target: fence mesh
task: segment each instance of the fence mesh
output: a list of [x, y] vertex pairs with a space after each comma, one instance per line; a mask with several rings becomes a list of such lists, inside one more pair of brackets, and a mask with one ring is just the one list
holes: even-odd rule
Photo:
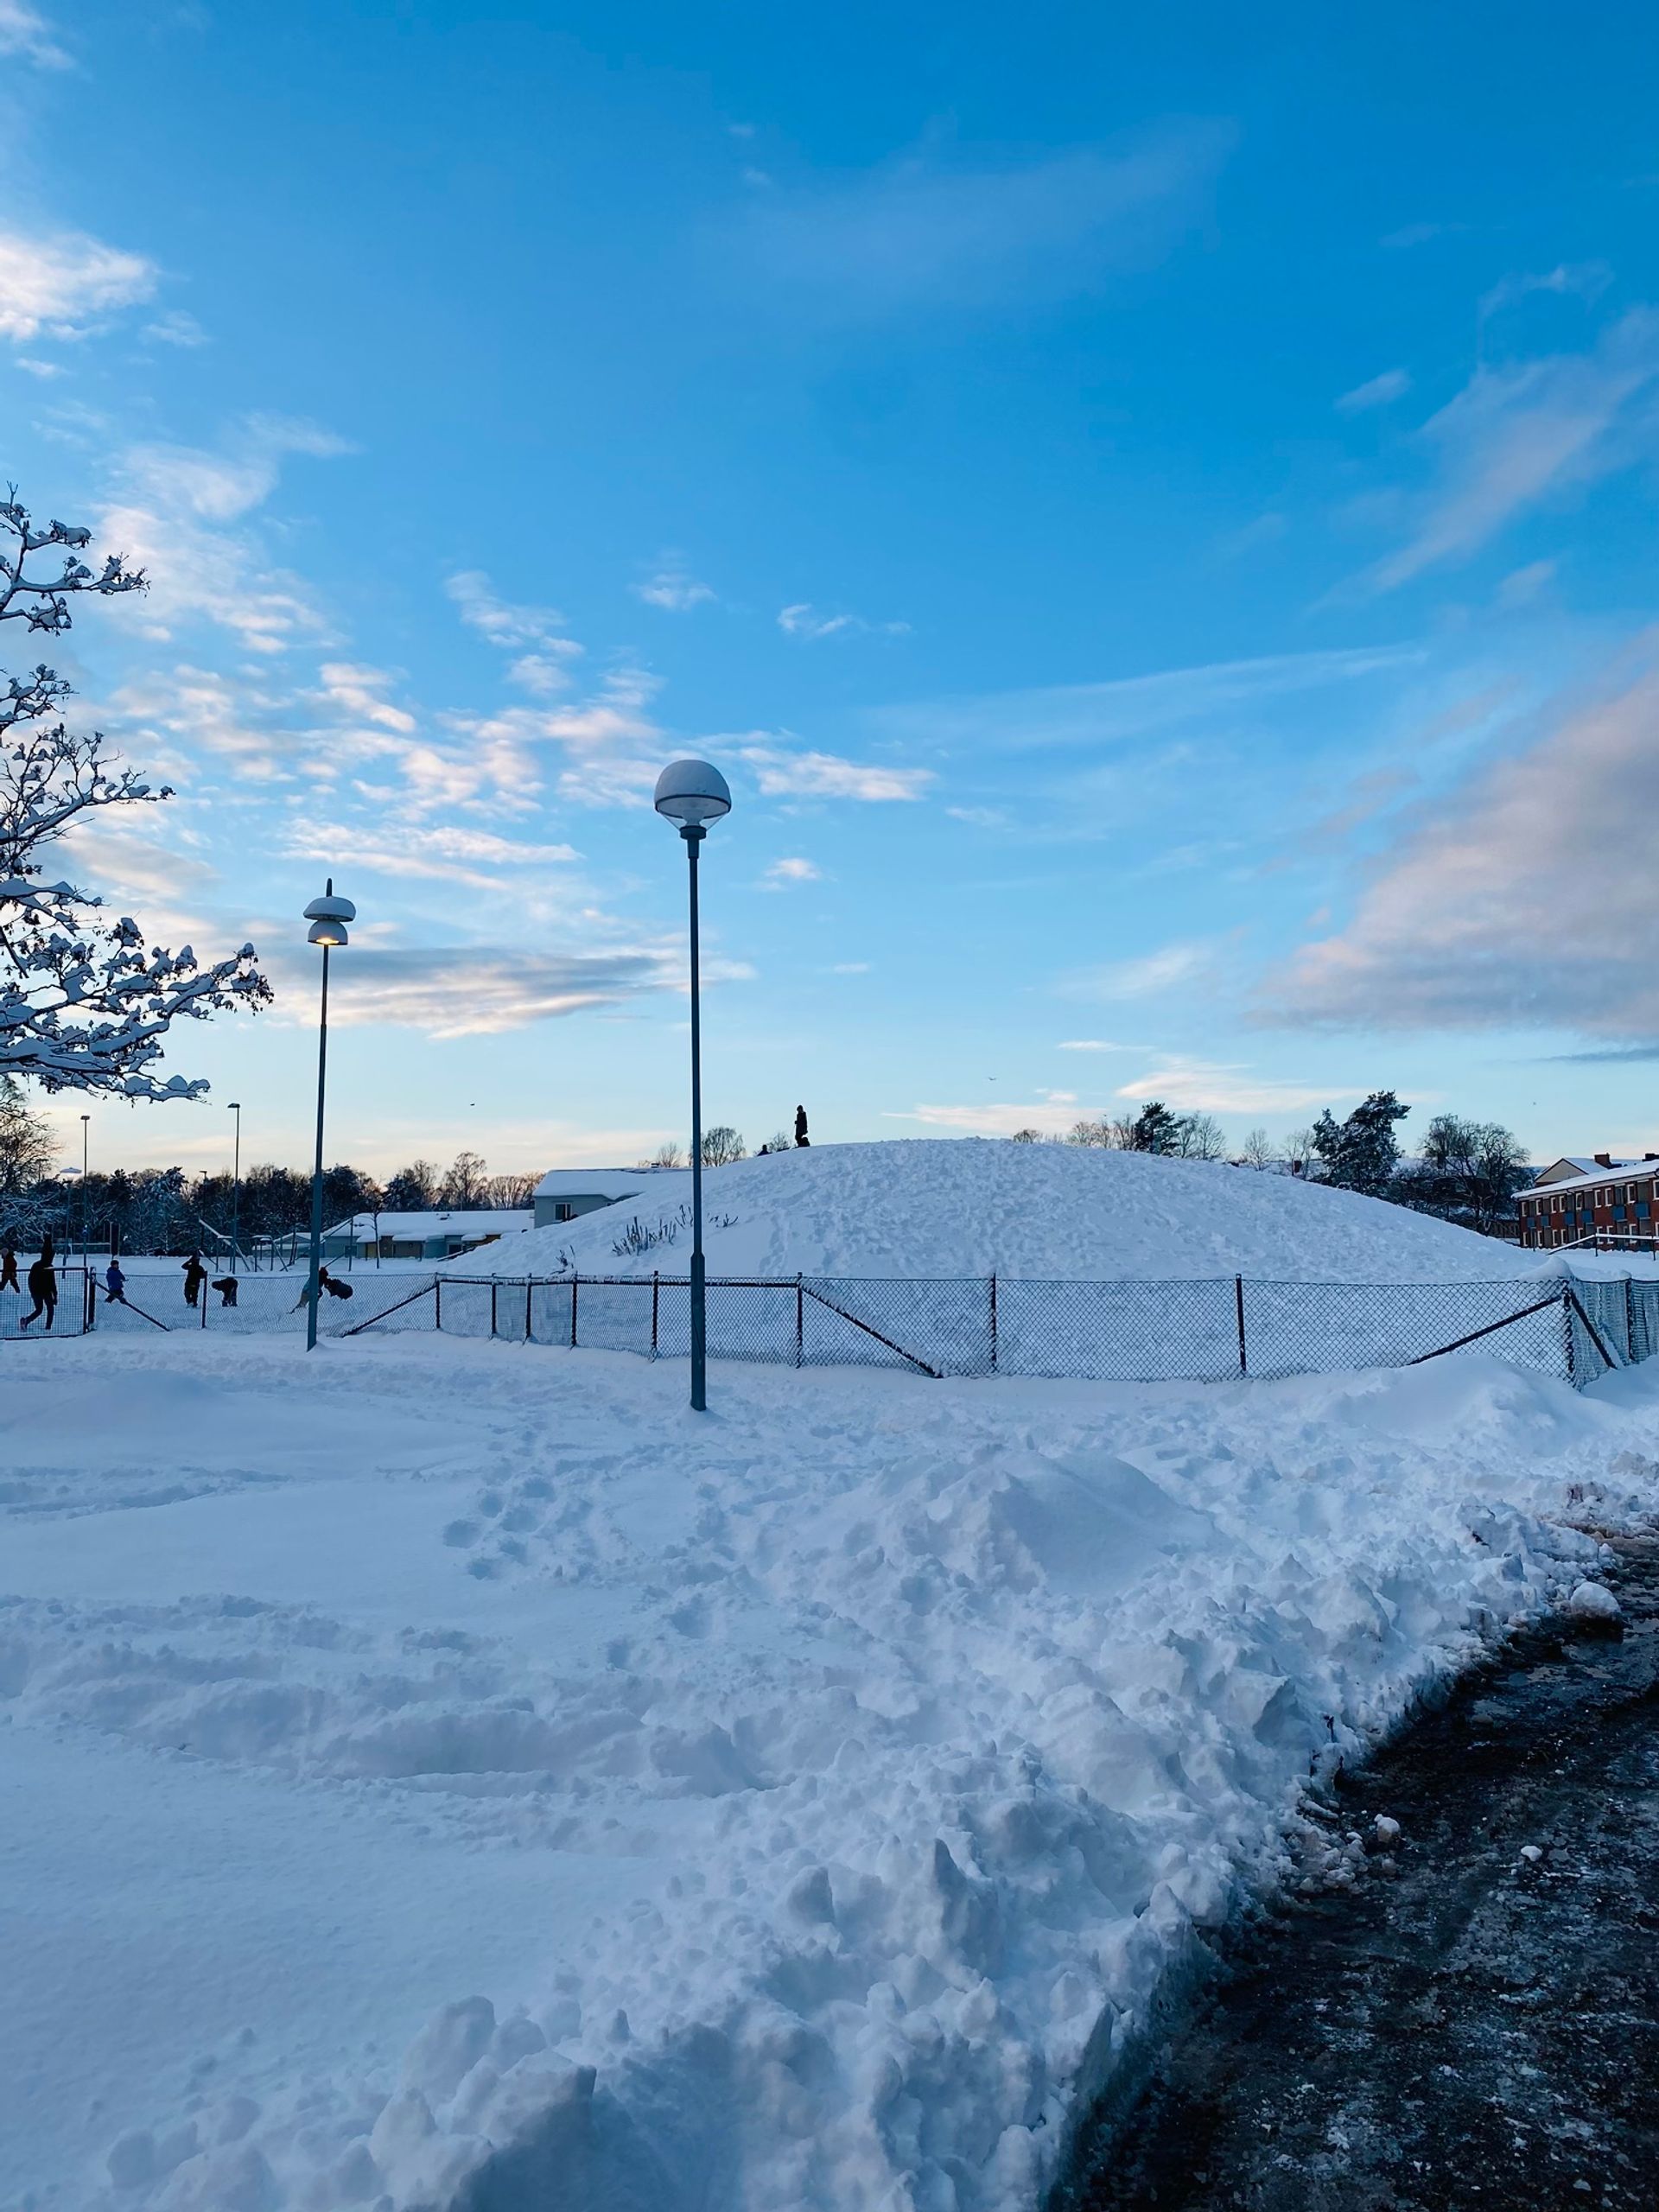
[[[1281, 1282], [1237, 1277], [1153, 1282], [972, 1279], [710, 1279], [706, 1287], [709, 1357], [798, 1365], [875, 1366], [934, 1376], [1019, 1376], [1103, 1380], [1212, 1380], [1405, 1365], [1433, 1357], [1485, 1353], [1579, 1383], [1659, 1351], [1659, 1280], [1541, 1277], [1458, 1283]], [[425, 1331], [662, 1357], [687, 1357], [690, 1344], [690, 1286], [686, 1277], [500, 1279], [402, 1273], [355, 1277], [347, 1297], [322, 1294], [318, 1332], [330, 1337]], [[222, 1278], [190, 1305], [171, 1275], [129, 1274], [125, 1300], [114, 1301], [78, 1267], [59, 1268], [57, 1304], [23, 1329], [29, 1295], [0, 1288], [0, 1338], [98, 1332], [145, 1335], [157, 1330], [248, 1334], [306, 1328], [303, 1274], [241, 1274], [228, 1295]]]

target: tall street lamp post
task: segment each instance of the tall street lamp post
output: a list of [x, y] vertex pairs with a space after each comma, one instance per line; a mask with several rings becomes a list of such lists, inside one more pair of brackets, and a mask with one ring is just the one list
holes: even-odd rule
[[696, 759], [671, 763], [659, 776], [654, 793], [655, 810], [678, 826], [688, 852], [691, 1066], [691, 1165], [693, 1185], [693, 1247], [690, 1265], [691, 1408], [706, 1411], [706, 1291], [702, 1241], [698, 882], [698, 850], [708, 824], [730, 812], [731, 795], [724, 777], [710, 764]]
[[239, 1241], [239, 1147], [241, 1105], [239, 1102], [231, 1102], [227, 1109], [235, 1116], [234, 1132], [232, 1214], [231, 1268], [233, 1274], [237, 1271]]
[[346, 925], [357, 918], [353, 902], [334, 895], [332, 878], [328, 878], [324, 896], [311, 901], [303, 912], [311, 924], [307, 940], [322, 949], [316, 1127], [312, 1195], [307, 1336], [308, 1350], [315, 1349], [321, 1284], [323, 1187], [323, 1153], [329, 956], [332, 950], [349, 944]]

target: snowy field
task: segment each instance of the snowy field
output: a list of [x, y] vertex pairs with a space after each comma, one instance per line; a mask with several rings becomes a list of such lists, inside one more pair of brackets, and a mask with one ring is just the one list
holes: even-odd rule
[[719, 1369], [706, 1419], [686, 1411], [683, 1364], [429, 1337], [323, 1344], [184, 1335], [6, 1346], [0, 1590], [0, 1891], [7, 1928], [0, 2202], [7, 2212], [1033, 2212], [1078, 2108], [1179, 1974], [1191, 1927], [1288, 1870], [1308, 1770], [1358, 1755], [1424, 1686], [1593, 1570], [1597, 1546], [1567, 1522], [1614, 1523], [1659, 1504], [1659, 1363], [1611, 1376], [1585, 1394], [1477, 1358], [1402, 1373], [1204, 1386], [931, 1382], [895, 1373]]

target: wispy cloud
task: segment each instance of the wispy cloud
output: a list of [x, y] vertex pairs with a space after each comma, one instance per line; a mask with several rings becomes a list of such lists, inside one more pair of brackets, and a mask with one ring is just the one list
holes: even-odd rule
[[799, 857], [788, 857], [774, 861], [764, 871], [761, 881], [762, 887], [770, 890], [782, 890], [794, 886], [823, 880], [823, 871], [810, 860]]
[[1659, 913], [1649, 891], [1659, 861], [1659, 632], [1611, 674], [1600, 696], [1557, 706], [1529, 749], [1478, 768], [1463, 785], [1408, 823], [1361, 894], [1351, 920], [1334, 934], [1309, 944], [1265, 987], [1263, 1012], [1273, 1020], [1371, 1027], [1554, 1027], [1618, 1041], [1659, 1038]]
[[330, 1020], [346, 1027], [383, 1023], [412, 1027], [440, 1039], [499, 1033], [539, 1020], [620, 1007], [679, 982], [678, 948], [663, 945], [566, 953], [529, 952], [488, 947], [441, 949], [353, 948], [349, 986], [331, 1001]]
[[1127, 1001], [1154, 997], [1189, 986], [1211, 973], [1216, 956], [1215, 947], [1205, 942], [1173, 942], [1147, 955], [1068, 973], [1055, 986], [1064, 995], [1106, 1001]]
[[1354, 414], [1386, 405], [1404, 396], [1411, 388], [1412, 379], [1408, 372], [1402, 368], [1395, 368], [1381, 373], [1342, 395], [1335, 403], [1338, 412]]
[[1058, 1051], [1122, 1053], [1140, 1053], [1153, 1051], [1154, 1047], [1145, 1044], [1124, 1042], [1108, 1039], [1083, 1039], [1063, 1040], [1056, 1046]]
[[760, 792], [766, 796], [803, 796], [879, 802], [913, 801], [921, 798], [934, 773], [925, 768], [899, 768], [854, 761], [821, 751], [786, 752], [772, 745], [747, 745], [740, 749], [740, 757], [754, 771]]
[[700, 604], [715, 601], [716, 594], [711, 587], [692, 577], [682, 565], [671, 561], [658, 568], [650, 578], [630, 587], [634, 594], [645, 603], [668, 611], [685, 612]]
[[1535, 295], [1575, 296], [1593, 301], [1612, 280], [1612, 271], [1603, 263], [1559, 265], [1548, 272], [1507, 275], [1482, 296], [1478, 303], [1478, 316], [1482, 325], [1504, 309]]
[[34, 237], [7, 227], [0, 230], [0, 335], [22, 344], [43, 335], [61, 340], [81, 337], [105, 315], [149, 299], [159, 278], [156, 265], [146, 257], [76, 232]]
[[1360, 1094], [1357, 1085], [1333, 1088], [1258, 1076], [1245, 1065], [1210, 1063], [1197, 1059], [1173, 1057], [1147, 1073], [1120, 1087], [1116, 1096], [1135, 1103], [1157, 1097], [1178, 1111], [1248, 1114], [1300, 1113]]
[[183, 349], [191, 349], [208, 343], [208, 334], [196, 318], [185, 310], [169, 310], [143, 327], [143, 336], [152, 340]]
[[931, 156], [899, 161], [832, 182], [779, 188], [748, 202], [728, 236], [741, 266], [760, 280], [766, 302], [837, 320], [885, 317], [902, 311], [987, 308], [1011, 296], [1058, 299], [1091, 289], [1118, 270], [1155, 264], [1199, 218], [1234, 135], [1227, 124], [1199, 122], [1164, 127], [1123, 148], [1082, 147], [1034, 162], [968, 168]]
[[55, 42], [41, 14], [26, 0], [0, 0], [0, 54], [16, 54], [43, 67], [67, 68], [73, 66], [69, 54]]
[[1081, 1109], [1074, 1098], [1044, 1096], [1022, 1103], [918, 1104], [907, 1111], [887, 1110], [882, 1118], [916, 1122], [926, 1126], [969, 1134], [1007, 1137], [1028, 1128], [1046, 1135], [1062, 1135], [1097, 1109]]
[[778, 624], [787, 634], [810, 640], [857, 634], [908, 635], [910, 624], [899, 620], [871, 621], [850, 611], [824, 612], [804, 601], [785, 607], [777, 616]]
[[521, 842], [464, 825], [421, 826], [403, 823], [376, 828], [323, 820], [288, 823], [283, 844], [290, 855], [389, 875], [454, 882], [484, 890], [499, 889], [501, 870], [570, 864], [581, 857], [569, 844]]
[[994, 748], [1105, 745], [1150, 733], [1238, 715], [1240, 709], [1275, 699], [1402, 671], [1424, 660], [1423, 650], [1414, 645], [1320, 651], [1187, 667], [1097, 683], [934, 700], [880, 709], [872, 719], [885, 735], [925, 743], [984, 745]]
[[564, 617], [553, 608], [507, 602], [498, 594], [487, 574], [475, 570], [458, 573], [448, 579], [446, 588], [463, 622], [498, 649], [514, 655], [508, 671], [511, 680], [534, 696], [547, 698], [568, 690], [572, 682], [569, 664], [582, 656], [582, 647], [567, 635]]
[[119, 615], [152, 637], [170, 638], [178, 625], [201, 619], [231, 631], [245, 648], [264, 654], [278, 653], [299, 635], [326, 636], [330, 623], [321, 601], [300, 580], [270, 564], [256, 533], [239, 525], [270, 496], [289, 456], [329, 457], [350, 450], [346, 442], [314, 423], [271, 416], [254, 416], [237, 426], [217, 448], [153, 443], [131, 447], [116, 464], [117, 493], [99, 520], [98, 537], [150, 570], [151, 589], [143, 599], [115, 602]]
[[1659, 370], [1659, 313], [1640, 308], [1611, 326], [1591, 353], [1553, 356], [1501, 368], [1481, 367], [1459, 395], [1427, 423], [1421, 436], [1440, 458], [1440, 482], [1421, 505], [1416, 524], [1406, 543], [1373, 568], [1367, 581], [1378, 592], [1394, 589], [1435, 566], [1470, 557], [1523, 511], [1550, 496], [1577, 489], [1651, 454], [1658, 429], [1652, 402]]

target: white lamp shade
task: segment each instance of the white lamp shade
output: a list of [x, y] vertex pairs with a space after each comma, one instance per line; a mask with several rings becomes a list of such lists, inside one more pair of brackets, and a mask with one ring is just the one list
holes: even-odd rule
[[683, 824], [700, 824], [721, 818], [732, 810], [729, 787], [719, 770], [704, 760], [688, 759], [673, 762], [663, 770], [656, 785], [653, 804], [657, 810], [666, 817]]
[[320, 918], [313, 923], [308, 933], [308, 942], [314, 945], [337, 948], [346, 946], [350, 942], [344, 920], [330, 918]]
[[356, 907], [349, 899], [330, 893], [313, 899], [304, 910], [304, 918], [315, 921], [336, 920], [347, 923], [356, 919]]

